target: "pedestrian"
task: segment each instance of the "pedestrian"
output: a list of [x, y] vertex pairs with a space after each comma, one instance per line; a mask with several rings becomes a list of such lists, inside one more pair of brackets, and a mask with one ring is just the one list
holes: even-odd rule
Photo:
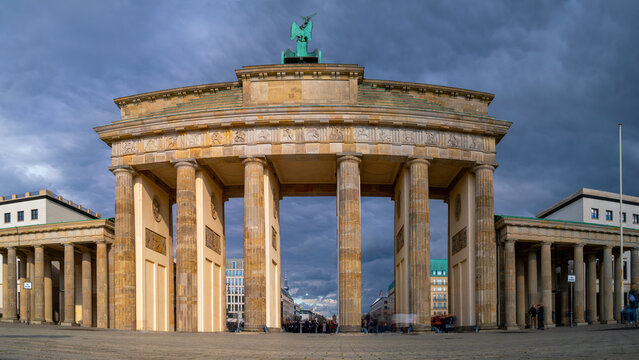
[[636, 325], [638, 321], [639, 305], [639, 290], [637, 290], [637, 284], [632, 282], [630, 291], [628, 294], [628, 306], [630, 310], [629, 322]]
[[539, 304], [537, 308], [537, 313], [538, 329], [540, 330], [544, 330], [544, 323], [545, 317], [543, 304]]
[[537, 327], [537, 309], [535, 305], [533, 303], [530, 308], [528, 312], [530, 319], [530, 328], [532, 329]]

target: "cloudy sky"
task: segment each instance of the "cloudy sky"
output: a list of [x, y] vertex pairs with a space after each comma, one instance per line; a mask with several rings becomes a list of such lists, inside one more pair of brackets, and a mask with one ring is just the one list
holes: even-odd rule
[[[114, 216], [114, 176], [108, 172], [110, 148], [99, 140], [92, 128], [118, 120], [119, 112], [112, 98], [161, 89], [235, 80], [234, 70], [246, 65], [278, 63], [282, 49], [296, 47], [289, 39], [290, 22], [317, 11], [310, 48], [322, 48], [324, 62], [358, 64], [365, 67], [365, 77], [439, 84], [495, 93], [489, 114], [515, 123], [497, 148], [500, 166], [495, 173], [495, 213], [530, 216], [583, 186], [618, 192], [617, 122], [624, 121], [624, 192], [639, 196], [639, 119], [636, 112], [639, 77], [639, 1], [378, 1], [90, 1], [21, 1], [3, 2], [0, 23], [0, 193], [4, 195], [46, 188], [108, 216]], [[327, 314], [336, 313], [337, 272], [335, 198], [284, 198], [281, 203], [283, 261], [287, 264], [289, 284], [296, 299]], [[363, 311], [393, 279], [392, 200], [365, 197], [362, 204]], [[243, 211], [241, 198], [226, 202], [228, 256], [242, 256]], [[431, 201], [432, 258], [445, 258], [446, 207], [439, 201]]]

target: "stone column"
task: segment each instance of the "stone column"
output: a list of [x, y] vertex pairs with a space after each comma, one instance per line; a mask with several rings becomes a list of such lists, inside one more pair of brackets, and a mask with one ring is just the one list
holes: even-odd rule
[[107, 258], [107, 244], [103, 241], [98, 241], [96, 249], [96, 276], [97, 298], [97, 328], [108, 328], [108, 281]]
[[617, 322], [621, 323], [621, 313], [623, 301], [623, 271], [622, 266], [623, 262], [622, 255], [619, 248], [616, 248], [614, 254], [614, 293], [613, 312], [614, 318]]
[[574, 286], [574, 322], [578, 325], [586, 325], [584, 316], [585, 314], [585, 301], [584, 286], [585, 280], [584, 273], [583, 244], [576, 244], [574, 247], [574, 272], [576, 279]]
[[[109, 328], [115, 328], [115, 270], [114, 252], [114, 248], [113, 244], [109, 244], [107, 248], [108, 276], [108, 325]], [[170, 273], [170, 284], [174, 284], [174, 278], [173, 273]], [[174, 310], [173, 302], [171, 302], [170, 311], [171, 314], [174, 314]], [[172, 269], [173, 267], [172, 255], [170, 258], [171, 260], [169, 265]], [[174, 294], [171, 294], [171, 301], [175, 300], [174, 299]], [[175, 328], [171, 326], [171, 330], [175, 330]], [[171, 235], [171, 240], [173, 237]]]
[[602, 289], [603, 303], [602, 320], [601, 322], [605, 324], [613, 322], [613, 304], [612, 281], [612, 248], [609, 246], [605, 246], [603, 253], [603, 270], [602, 275], [600, 278], [600, 285], [603, 284]]
[[26, 291], [28, 299], [28, 322], [34, 322], [35, 318], [35, 311], [36, 307], [34, 283], [35, 281], [35, 258], [33, 252], [27, 252], [27, 281], [30, 281], [32, 284], [32, 289]]
[[637, 248], [632, 248], [631, 251], [631, 259], [630, 263], [631, 269], [630, 276], [631, 280], [631, 284], [636, 284], [639, 288], [639, 249]]
[[[339, 326], [340, 332], [359, 332], [361, 328], [361, 232], [360, 161], [359, 157], [347, 155], [337, 157], [337, 168], [338, 235], [339, 317]], [[417, 169], [423, 170], [422, 166]]]
[[115, 329], [136, 330], [136, 278], [135, 255], [135, 233], [134, 210], [133, 181], [134, 170], [129, 166], [111, 167], [111, 170], [115, 176], [115, 219], [114, 254], [115, 302], [114, 307]]
[[505, 325], [506, 329], [518, 329], [516, 322], [517, 288], [516, 279], [516, 269], [515, 248], [515, 244], [514, 240], [507, 240], [504, 244], [504, 285], [505, 307]]
[[548, 327], [554, 327], [552, 316], [553, 309], [552, 294], [552, 277], [553, 275], [551, 263], [551, 242], [543, 242], [541, 250], [541, 271], [542, 303], [544, 307], [545, 315], [544, 325]]
[[516, 274], [517, 310], [516, 319], [518, 327], [525, 327], [526, 323], [526, 318], [527, 310], [526, 306], [525, 277], [525, 264], [522, 258], [517, 258], [516, 261]]
[[92, 327], [92, 285], [91, 262], [91, 254], [88, 249], [87, 249], [82, 252], [82, 327]]
[[64, 244], [64, 319], [61, 325], [66, 326], [70, 326], [75, 324], [75, 271], [74, 248], [73, 244], [69, 243]]
[[53, 323], [53, 293], [52, 270], [51, 258], [46, 257], [44, 263], [44, 321], [49, 324]]
[[266, 324], [266, 274], [265, 241], [265, 211], [264, 188], [264, 172], [265, 162], [262, 158], [250, 157], [243, 160], [244, 168], [244, 248], [245, 298], [245, 331], [263, 331]]
[[44, 321], [44, 250], [41, 245], [37, 245], [34, 247], [35, 259], [35, 273], [33, 278], [32, 276], [33, 286], [33, 296], [32, 300], [35, 304], [34, 324], [42, 324]]
[[3, 294], [6, 293], [6, 301], [3, 305], [3, 322], [17, 322], [17, 285], [16, 262], [16, 251], [15, 247], [8, 247], [6, 256], [5, 256], [3, 261], [6, 261], [7, 267], [6, 265], [7, 273], [6, 277], [7, 281], [3, 290]]
[[539, 303], [538, 289], [537, 272], [537, 258], [536, 249], [533, 249], [528, 252], [528, 269], [527, 273], [528, 287], [528, 302], [527, 309], [531, 308], [530, 307]]
[[24, 284], [27, 279], [27, 263], [26, 256], [22, 255], [20, 258], [19, 272], [20, 272], [19, 276], [20, 280], [20, 322], [27, 322], [27, 301], [26, 290], [24, 290]]
[[596, 270], [596, 258], [595, 254], [588, 254], [587, 261], [587, 276], [587, 285], [586, 308], [586, 321], [592, 323], [597, 323], [597, 293]]
[[[561, 271], [560, 276], [559, 286], [561, 287], [561, 306], [559, 312], [556, 317], [557, 324], [561, 323], [561, 324], [565, 326], [570, 325], [570, 284], [567, 277], [570, 273], [569, 272], [569, 267], [568, 260], [569, 256], [566, 252], [565, 254], [559, 253], [558, 257], [559, 259]], [[556, 277], [553, 270], [552, 277]]]
[[476, 325], [485, 328], [497, 327], [497, 287], [495, 230], [494, 225], [493, 178], [494, 167], [490, 165], [479, 165], [474, 168], [475, 178], [475, 290]]
[[[431, 331], [430, 320], [430, 249], [429, 216], [429, 184], [428, 171], [430, 163], [427, 159], [412, 159], [408, 163], [410, 174], [409, 212], [409, 236], [408, 240], [409, 272], [409, 294], [410, 312], [415, 315], [412, 326], [414, 331]], [[359, 197], [359, 159], [354, 161], [351, 170], [357, 170], [357, 184], [351, 184], [350, 194], [345, 194], [346, 198], [352, 201], [354, 197]], [[351, 204], [358, 207], [354, 220], [360, 224], [359, 199]], [[360, 263], [360, 283], [361, 287], [361, 261]], [[361, 243], [360, 239], [356, 239], [357, 244]], [[345, 160], [341, 160], [339, 164], [343, 164]]]
[[176, 289], [176, 331], [197, 332], [198, 328], [197, 319], [197, 253], [196, 230], [196, 205], [195, 182], [195, 173], [197, 166], [196, 162], [192, 160], [183, 160], [173, 163], [177, 170], [176, 203]]

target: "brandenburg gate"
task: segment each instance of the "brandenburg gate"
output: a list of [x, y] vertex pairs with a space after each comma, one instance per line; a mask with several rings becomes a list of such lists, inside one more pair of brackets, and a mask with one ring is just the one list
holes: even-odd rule
[[[497, 274], [493, 195], [493, 173], [497, 165], [495, 147], [511, 125], [487, 114], [493, 94], [435, 85], [366, 79], [362, 66], [343, 64], [291, 64], [244, 67], [236, 71], [237, 81], [157, 91], [114, 99], [121, 111], [121, 119], [95, 129], [102, 140], [112, 147], [112, 171], [115, 175], [114, 296], [114, 326], [121, 329], [196, 331], [222, 331], [225, 326], [225, 261], [224, 202], [231, 197], [244, 197], [245, 330], [259, 331], [280, 329], [280, 255], [279, 200], [286, 196], [336, 196], [340, 332], [359, 331], [361, 312], [361, 196], [389, 197], [394, 199], [396, 313], [406, 314], [414, 330], [430, 330], [429, 268], [430, 250], [428, 199], [442, 199], [449, 204], [449, 246], [451, 305], [460, 326], [497, 327]], [[172, 204], [176, 210], [176, 221], [173, 225]]]

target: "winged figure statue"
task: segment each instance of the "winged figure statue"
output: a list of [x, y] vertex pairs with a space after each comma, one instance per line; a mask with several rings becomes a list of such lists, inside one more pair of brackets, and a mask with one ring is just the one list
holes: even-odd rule
[[300, 26], [294, 21], [291, 26], [291, 35], [290, 40], [297, 39], [296, 56], [308, 56], [308, 41], [311, 41], [312, 27], [312, 23], [311, 18], [317, 14], [314, 14], [306, 17], [302, 16], [304, 23]]
[[308, 42], [311, 41], [312, 30], [313, 24], [311, 20], [316, 14], [315, 12], [313, 15], [307, 16], [301, 16], [304, 22], [300, 25], [294, 21], [291, 25], [291, 29], [290, 40], [297, 40], [295, 53], [287, 49], [288, 50], [282, 52], [282, 64], [287, 63], [312, 62], [316, 63], [321, 62], [321, 51], [317, 50], [317, 49], [309, 53], [308, 48]]

